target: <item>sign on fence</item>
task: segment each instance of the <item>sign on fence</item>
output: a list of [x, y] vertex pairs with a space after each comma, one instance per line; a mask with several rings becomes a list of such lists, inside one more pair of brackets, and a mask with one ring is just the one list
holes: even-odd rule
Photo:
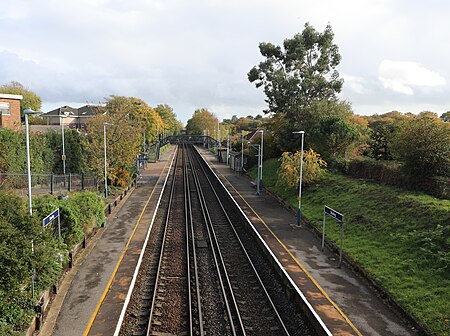
[[322, 241], [322, 251], [324, 248], [325, 233], [326, 219], [326, 215], [328, 215], [334, 218], [340, 226], [340, 250], [339, 267], [341, 266], [342, 260], [343, 237], [344, 223], [344, 215], [327, 206], [324, 206], [323, 224]]
[[44, 218], [42, 222], [43, 229], [44, 231], [46, 227], [56, 219], [58, 219], [58, 234], [60, 242], [61, 240], [60, 219], [60, 212], [59, 208]]

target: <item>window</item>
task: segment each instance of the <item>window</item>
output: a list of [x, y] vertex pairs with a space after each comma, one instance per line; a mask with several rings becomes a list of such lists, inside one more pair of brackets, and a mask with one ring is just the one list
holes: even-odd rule
[[10, 115], [10, 103], [8, 102], [0, 102], [0, 114], [5, 115]]

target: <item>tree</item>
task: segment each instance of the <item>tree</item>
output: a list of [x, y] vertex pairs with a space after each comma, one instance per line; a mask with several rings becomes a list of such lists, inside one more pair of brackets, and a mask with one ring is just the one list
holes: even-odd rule
[[211, 112], [205, 108], [202, 108], [195, 110], [193, 116], [187, 122], [186, 130], [188, 134], [197, 135], [203, 135], [203, 130], [208, 130], [210, 135], [210, 136], [214, 136], [215, 129], [217, 131], [218, 118]]
[[320, 120], [311, 130], [311, 135], [310, 133], [311, 141], [318, 152], [322, 154], [326, 158], [339, 159], [345, 157], [348, 151], [348, 148], [358, 140], [359, 136], [358, 132], [355, 126], [343, 118], [338, 116], [329, 116]]
[[269, 43], [260, 43], [259, 48], [261, 53], [265, 60], [252, 68], [248, 74], [249, 81], [254, 83], [257, 88], [263, 86], [269, 108], [268, 112], [282, 115], [291, 122], [296, 122], [301, 119], [303, 110], [314, 101], [325, 100], [334, 100], [342, 88], [343, 80], [339, 78], [339, 74], [336, 69], [341, 59], [337, 45], [333, 43], [334, 34], [330, 25], [326, 27], [323, 33], [318, 32], [307, 22], [302, 33], [284, 41], [283, 48]]
[[[87, 172], [86, 154], [83, 147], [83, 143], [82, 139], [84, 135], [76, 130], [72, 129], [65, 129], [64, 134], [64, 138], [66, 157], [66, 173], [76, 173]], [[59, 173], [63, 173], [63, 164], [61, 159], [62, 151], [62, 139], [61, 134], [52, 130], [52, 131], [45, 133], [47, 139], [50, 146], [53, 150], [53, 159], [54, 165], [51, 171]]]
[[369, 143], [369, 156], [377, 160], [392, 160], [391, 146], [392, 144], [392, 138], [399, 125], [388, 122], [378, 121], [371, 124], [371, 131]]
[[164, 122], [164, 127], [169, 133], [170, 134], [179, 134], [183, 127], [182, 123], [178, 120], [176, 115], [173, 110], [173, 108], [168, 105], [164, 104], [158, 104], [160, 105], [156, 106], [154, 110], [156, 111]]
[[104, 143], [103, 136], [103, 123], [107, 122], [113, 125], [107, 126], [107, 159], [110, 167], [108, 173], [109, 178], [116, 184], [122, 184], [121, 177], [130, 177], [135, 165], [136, 158], [140, 151], [143, 141], [144, 132], [146, 135], [146, 139], [156, 139], [157, 135], [157, 129], [162, 130], [163, 122], [159, 115], [149, 106], [142, 100], [134, 97], [112, 96], [107, 101], [105, 108], [106, 113], [95, 117], [90, 121], [86, 137], [83, 143], [88, 158], [87, 160], [89, 168], [98, 174], [98, 176], [102, 176], [104, 163], [103, 154]]
[[24, 87], [20, 82], [12, 81], [11, 83], [0, 86], [0, 93], [5, 93], [9, 94], [22, 95], [23, 97], [20, 104], [21, 112], [21, 119], [24, 120], [24, 116], [23, 111], [26, 109], [32, 109], [36, 111], [40, 111], [42, 102], [41, 98], [28, 88]]
[[450, 111], [446, 111], [448, 112], [443, 113], [440, 117], [443, 121], [448, 122], [450, 122]]
[[438, 176], [450, 176], [450, 124], [436, 117], [425, 114], [406, 119], [402, 122], [395, 136], [393, 144], [393, 152], [395, 157], [404, 162], [403, 169], [406, 173], [419, 178]]

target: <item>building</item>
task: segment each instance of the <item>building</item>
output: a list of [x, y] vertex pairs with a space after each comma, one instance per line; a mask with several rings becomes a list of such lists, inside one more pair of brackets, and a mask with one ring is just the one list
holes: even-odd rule
[[79, 108], [73, 108], [69, 106], [63, 106], [48, 112], [42, 115], [42, 118], [47, 121], [47, 125], [61, 125], [61, 123], [71, 128], [84, 129], [89, 122], [89, 120], [99, 114], [104, 112], [104, 108], [102, 106], [92, 105], [86, 105]]
[[4, 94], [0, 92], [0, 128], [8, 128], [14, 130], [21, 130], [21, 121], [20, 104], [23, 97], [22, 95]]

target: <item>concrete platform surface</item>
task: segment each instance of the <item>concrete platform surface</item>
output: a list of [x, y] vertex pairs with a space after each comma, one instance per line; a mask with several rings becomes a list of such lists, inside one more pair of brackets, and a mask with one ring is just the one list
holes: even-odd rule
[[[309, 281], [298, 280], [297, 285], [314, 306], [315, 297], [319, 291], [329, 303], [327, 308], [318, 303], [315, 305], [316, 312], [326, 314], [326, 310], [335, 309], [353, 328], [352, 334], [367, 335], [397, 336], [402, 335], [418, 335], [406, 323], [403, 319], [395, 314], [370, 288], [366, 280], [362, 278], [344, 265], [338, 269], [338, 257], [327, 249], [321, 252], [321, 240], [307, 227], [296, 228], [296, 215], [291, 211], [287, 209], [268, 193], [263, 191], [261, 195], [257, 196], [254, 187], [248, 177], [235, 172], [223, 163], [218, 163], [217, 157], [201, 147], [197, 148], [219, 177], [252, 222], [260, 234], [268, 244], [274, 246], [273, 252], [280, 260], [290, 258], [296, 260], [293, 268], [287, 271], [294, 278], [291, 274], [302, 273], [308, 277]], [[309, 287], [312, 282], [318, 288], [312, 295]], [[338, 332], [335, 334], [348, 334]]]
[[[161, 156], [161, 160], [156, 163], [149, 163], [141, 173], [142, 177], [137, 184], [137, 188], [123, 200], [111, 215], [107, 226], [95, 242], [89, 245], [85, 258], [74, 267], [65, 278], [56, 297], [41, 331], [40, 335], [67, 336], [79, 336], [84, 334], [100, 309], [101, 304], [105, 298], [109, 287], [113, 282], [113, 277], [119, 268], [120, 260], [124, 258], [126, 247], [130, 246], [134, 247], [131, 237], [136, 236], [140, 239], [150, 224], [148, 220], [149, 210], [145, 214], [145, 220], [140, 221], [149, 202], [159, 197], [156, 187], [162, 184], [168, 171], [169, 166], [176, 147], [172, 146], [166, 153]], [[156, 210], [151, 207], [150, 212]]]

